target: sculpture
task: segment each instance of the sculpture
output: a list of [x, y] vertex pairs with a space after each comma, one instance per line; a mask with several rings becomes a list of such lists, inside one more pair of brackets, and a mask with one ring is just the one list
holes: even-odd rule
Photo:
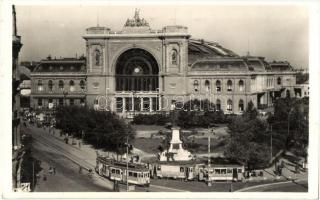
[[100, 60], [101, 54], [99, 50], [97, 49], [95, 49], [95, 54], [94, 52], [95, 58], [95, 65], [98, 66], [100, 65]]
[[125, 24], [126, 27], [130, 26], [131, 27], [149, 26], [148, 22], [143, 18], [140, 18], [139, 13], [140, 10], [138, 9], [135, 10], [135, 14], [133, 18], [134, 19], [127, 19], [126, 23]]

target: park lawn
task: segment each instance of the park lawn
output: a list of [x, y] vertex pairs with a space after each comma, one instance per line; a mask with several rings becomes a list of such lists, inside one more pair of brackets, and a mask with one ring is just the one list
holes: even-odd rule
[[[159, 153], [158, 147], [162, 144], [161, 143], [162, 139], [160, 138], [136, 138], [133, 143], [133, 146], [136, 148], [148, 153], [152, 153], [154, 154]], [[208, 152], [208, 142], [207, 138], [195, 138], [194, 143], [196, 143], [200, 145], [196, 148], [191, 148], [191, 147], [187, 149], [193, 153], [204, 153]], [[220, 140], [216, 140], [212, 139], [211, 142], [211, 152], [221, 152], [224, 150], [225, 146], [222, 139]]]
[[136, 138], [133, 143], [133, 146], [138, 149], [139, 149], [148, 153], [157, 153], [159, 152], [158, 148], [161, 143], [162, 139], [160, 138]]

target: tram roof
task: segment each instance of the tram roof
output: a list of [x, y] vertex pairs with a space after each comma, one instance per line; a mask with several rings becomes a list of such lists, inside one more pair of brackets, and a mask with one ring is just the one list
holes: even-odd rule
[[[97, 159], [103, 162], [108, 165], [123, 169], [125, 169], [127, 168], [127, 164], [126, 162], [116, 161], [115, 159], [101, 156], [100, 155]], [[136, 163], [132, 163], [128, 162], [128, 168], [132, 170], [134, 169], [137, 170], [148, 170], [146, 166], [147, 165]]]

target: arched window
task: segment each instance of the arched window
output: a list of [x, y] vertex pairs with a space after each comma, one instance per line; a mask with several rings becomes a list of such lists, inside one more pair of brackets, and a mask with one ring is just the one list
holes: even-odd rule
[[229, 80], [227, 82], [227, 91], [232, 91], [232, 82], [233, 81]]
[[38, 91], [43, 91], [43, 84], [42, 80], [38, 80]]
[[221, 82], [222, 81], [218, 80], [216, 82], [216, 90], [217, 92], [221, 92]]
[[177, 50], [173, 49], [171, 55], [171, 62], [173, 65], [177, 65], [178, 61], [178, 55]]
[[194, 91], [197, 92], [199, 91], [199, 81], [198, 80], [194, 80], [193, 87], [194, 85]]
[[71, 79], [69, 83], [70, 91], [71, 92], [73, 92], [75, 90], [74, 81], [72, 80]]
[[229, 99], [227, 102], [227, 111], [232, 111], [232, 100]]
[[282, 81], [280, 77], [278, 77], [277, 80], [277, 84], [280, 85], [281, 85], [281, 81]]
[[53, 89], [53, 82], [54, 81], [50, 80], [49, 79], [48, 84], [49, 91], [52, 91]]
[[61, 79], [59, 82], [59, 88], [60, 90], [64, 90], [64, 83]]
[[240, 99], [239, 102], [239, 110], [240, 112], [244, 111], [244, 103], [242, 99]]
[[80, 82], [80, 87], [83, 92], [85, 89], [85, 82], [86, 81], [82, 80]]
[[244, 82], [245, 81], [241, 80], [239, 82], [239, 91], [244, 91]]
[[221, 102], [218, 98], [216, 101], [216, 110], [219, 111], [221, 110]]
[[210, 81], [208, 80], [205, 81], [205, 86], [206, 92], [210, 92]]

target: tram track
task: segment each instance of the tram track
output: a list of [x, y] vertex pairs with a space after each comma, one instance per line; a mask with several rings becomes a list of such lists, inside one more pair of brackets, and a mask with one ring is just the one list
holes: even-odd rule
[[56, 145], [50, 142], [43, 140], [44, 139], [33, 138], [34, 141], [39, 143], [43, 145], [51, 147], [52, 150], [57, 152], [57, 153], [61, 154], [68, 159], [77, 165], [80, 166], [88, 171], [91, 169], [93, 170], [95, 166], [79, 157], [73, 154], [69, 153], [69, 152], [58, 145]]
[[[78, 166], [80, 166], [84, 169], [88, 171], [91, 169], [93, 173], [94, 178], [97, 179], [96, 178], [106, 183], [107, 184], [109, 189], [113, 189], [113, 182], [108, 180], [104, 177], [99, 176], [95, 171], [94, 169], [95, 167], [95, 163], [93, 164], [87, 161], [83, 158], [80, 156], [74, 154], [77, 153], [82, 154], [80, 150], [70, 146], [66, 147], [63, 147], [64, 143], [51, 135], [43, 134], [45, 132], [36, 132], [30, 129], [28, 129], [32, 134], [34, 136], [33, 139], [34, 143], [37, 144], [43, 145], [50, 149], [52, 151], [64, 157], [72, 162]], [[165, 187], [167, 186], [156, 185], [152, 184], [149, 188], [144, 188], [136, 187], [136, 192], [157, 191], [179, 192], [188, 192], [185, 190], [183, 190], [175, 188]], [[73, 148], [69, 150], [68, 149], [68, 148]], [[61, 143], [59, 144], [54, 144], [56, 143]]]

